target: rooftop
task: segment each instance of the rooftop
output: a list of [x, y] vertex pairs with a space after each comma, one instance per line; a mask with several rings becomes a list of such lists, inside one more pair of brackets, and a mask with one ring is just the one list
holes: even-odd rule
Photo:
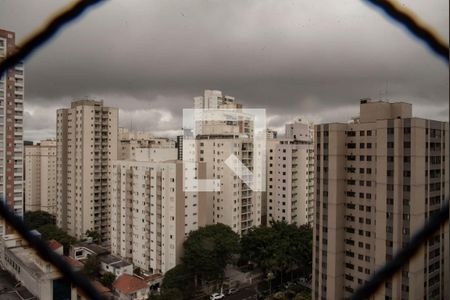
[[47, 242], [47, 244], [52, 250], [56, 250], [64, 246], [61, 245], [63, 244], [61, 244], [57, 241], [52, 239]]
[[93, 252], [98, 255], [107, 254], [109, 254], [109, 252], [107, 249], [100, 246], [94, 243], [82, 242], [80, 243], [75, 244], [71, 247], [75, 248], [82, 247], [87, 249]]
[[109, 265], [113, 265], [115, 267], [124, 267], [132, 264], [130, 263], [129, 263], [116, 256], [109, 254], [105, 255], [102, 255], [98, 257], [99, 260]]
[[125, 295], [136, 292], [143, 289], [148, 289], [149, 287], [144, 280], [141, 279], [135, 276], [130, 275], [126, 274], [122, 274], [113, 284], [114, 289]]

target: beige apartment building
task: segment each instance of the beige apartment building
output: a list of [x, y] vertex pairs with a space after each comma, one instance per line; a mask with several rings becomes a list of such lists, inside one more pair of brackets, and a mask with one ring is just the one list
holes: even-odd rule
[[154, 156], [158, 161], [177, 159], [177, 157], [173, 154], [177, 152], [176, 145], [176, 141], [169, 138], [161, 137], [154, 137], [151, 133], [142, 131], [134, 132], [123, 128], [119, 128], [118, 156], [118, 160], [129, 160], [148, 161], [142, 155], [149, 156], [149, 161], [154, 160], [150, 156]]
[[[157, 148], [159, 154], [151, 157], [138, 154], [132, 156], [126, 160], [115, 161], [112, 168], [111, 181], [111, 252], [132, 262], [137, 267], [154, 274], [166, 272], [179, 263], [183, 252], [182, 244], [189, 232], [207, 224], [206, 198], [204, 193], [183, 191], [183, 163], [177, 160], [177, 153], [176, 148]], [[204, 177], [205, 169], [205, 163], [199, 163], [198, 168], [199, 177]], [[132, 151], [139, 153], [144, 150], [152, 150], [152, 148], [137, 148]]]
[[269, 139], [267, 145], [267, 176], [266, 193], [267, 201], [266, 205], [267, 209], [267, 221], [284, 221], [301, 225], [307, 224], [312, 225], [313, 217], [314, 175], [314, 148], [312, 130], [312, 124], [303, 123], [299, 121], [285, 125], [285, 137], [277, 139]]
[[[13, 210], [16, 215], [23, 215], [23, 202], [24, 198], [23, 191], [23, 120], [24, 86], [24, 68], [22, 62], [13, 67], [0, 77], [0, 198], [4, 199], [9, 207]], [[10, 55], [16, 50], [15, 37], [15, 33], [7, 30], [0, 29], [0, 61]], [[0, 236], [11, 232], [7, 226], [0, 219]]]
[[[392, 258], [433, 213], [439, 210], [449, 193], [449, 181], [448, 162], [449, 156], [448, 133], [448, 122], [443, 122], [412, 117], [412, 104], [400, 102], [392, 103], [380, 101], [361, 100], [359, 117], [348, 123], [337, 123], [323, 124], [315, 126], [316, 184], [313, 254], [313, 299], [346, 299], [377, 270]], [[418, 254], [397, 274], [385, 283], [372, 298], [377, 299], [449, 299], [449, 236], [447, 224], [422, 246]]]
[[83, 238], [88, 230], [94, 230], [101, 233], [103, 243], [108, 243], [110, 231], [110, 214], [109, 210], [110, 202], [108, 186], [110, 177], [109, 168], [112, 162], [117, 159], [118, 143], [118, 109], [104, 106], [102, 101], [86, 100], [72, 101], [71, 108], [57, 109], [57, 224], [70, 234], [78, 238]]
[[56, 140], [44, 140], [34, 145], [25, 146], [25, 211], [45, 211], [53, 215], [56, 215], [56, 162], [57, 158], [56, 153]]
[[229, 96], [223, 96], [221, 91], [205, 90], [204, 95], [194, 98], [194, 108], [199, 109], [230, 109], [242, 114], [242, 119], [235, 121], [202, 121], [196, 122], [196, 134], [194, 143], [187, 143], [184, 138], [183, 157], [190, 152], [195, 152], [196, 161], [206, 163], [206, 178], [220, 180], [220, 191], [208, 192], [206, 194], [209, 215], [207, 217], [207, 223], [222, 223], [229, 226], [238, 234], [245, 234], [251, 227], [261, 225], [262, 203], [262, 192], [255, 192], [224, 163], [231, 155], [235, 155], [248, 169], [253, 170], [253, 152], [254, 148], [253, 133], [253, 125], [251, 120], [241, 112], [242, 105], [236, 102], [234, 98]]

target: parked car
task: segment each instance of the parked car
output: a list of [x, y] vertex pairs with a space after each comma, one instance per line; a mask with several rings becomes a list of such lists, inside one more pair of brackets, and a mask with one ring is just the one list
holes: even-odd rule
[[225, 297], [223, 293], [215, 293], [210, 296], [210, 300], [219, 300], [224, 298]]

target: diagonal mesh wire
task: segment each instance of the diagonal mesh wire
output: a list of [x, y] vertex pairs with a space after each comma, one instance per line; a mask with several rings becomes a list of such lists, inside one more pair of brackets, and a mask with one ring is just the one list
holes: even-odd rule
[[[428, 222], [416, 233], [407, 245], [395, 256], [393, 260], [380, 269], [367, 283], [358, 289], [351, 299], [362, 299], [369, 298], [385, 280], [389, 278], [413, 257], [423, 243], [449, 219], [449, 205], [448, 200], [439, 212], [430, 218]], [[10, 226], [14, 228], [37, 252], [43, 258], [51, 263], [67, 278], [76, 286], [80, 288], [90, 299], [104, 299], [86, 279], [75, 272], [60, 256], [55, 253], [40, 239], [32, 235], [21, 219], [13, 214], [4, 201], [0, 200], [0, 214]], [[22, 61], [47, 42], [65, 25], [79, 17], [90, 7], [105, 0], [81, 0], [51, 20], [46, 27], [36, 33], [29, 39], [13, 54], [0, 62], [0, 76], [6, 71]], [[424, 26], [409, 14], [390, 1], [376, 0], [364, 0], [382, 9], [388, 15], [407, 28], [411, 34], [427, 44], [433, 52], [448, 62], [449, 58], [449, 47], [428, 28]]]
[[[54, 265], [63, 275], [66, 279], [70, 280], [72, 284], [81, 289], [81, 291], [91, 299], [100, 300], [104, 298], [87, 279], [72, 269], [70, 265], [65, 262], [62, 257], [49, 248], [47, 244], [36, 236], [32, 235], [30, 231], [25, 225], [23, 221], [10, 210], [6, 203], [5, 199], [0, 199], [0, 214], [8, 224], [22, 236], [37, 253], [40, 257]], [[17, 51], [0, 62], [0, 77], [8, 70], [28, 57], [41, 46], [47, 42], [59, 31], [66, 25], [80, 16], [88, 9], [94, 5], [105, 0], [82, 0], [75, 3], [52, 19], [46, 26], [28, 39], [22, 46], [18, 47]]]

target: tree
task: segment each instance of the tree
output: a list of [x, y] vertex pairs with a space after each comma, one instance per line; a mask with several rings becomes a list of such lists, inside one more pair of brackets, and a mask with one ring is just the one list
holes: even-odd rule
[[161, 291], [162, 293], [167, 290], [176, 290], [180, 291], [183, 296], [188, 300], [195, 290], [194, 285], [194, 276], [183, 263], [176, 266], [165, 273], [161, 286]]
[[277, 241], [276, 232], [270, 227], [261, 226], [251, 228], [248, 233], [241, 238], [241, 257], [248, 261], [255, 263], [266, 273], [275, 270], [278, 264], [277, 257], [278, 250], [276, 249], [280, 246], [275, 242]]
[[224, 270], [227, 264], [230, 263], [233, 255], [239, 252], [239, 236], [227, 226], [223, 224], [215, 224], [206, 226], [190, 233], [184, 243], [184, 256], [182, 259], [187, 269], [194, 277], [194, 286], [198, 287], [198, 280], [213, 280], [222, 279], [224, 274]]
[[88, 237], [92, 238], [93, 243], [94, 242], [97, 242], [101, 240], [101, 234], [98, 232], [94, 230], [87, 230], [85, 234]]
[[311, 293], [310, 293], [306, 291], [303, 291], [297, 294], [296, 295], [293, 299], [294, 300], [310, 300], [311, 298]]
[[53, 239], [56, 240], [63, 245], [65, 254], [68, 254], [70, 246], [76, 242], [75, 238], [67, 234], [66, 232], [59, 228], [55, 225], [51, 224], [47, 224], [39, 227], [37, 229], [41, 234], [43, 239], [45, 240], [49, 240]]
[[32, 230], [37, 229], [42, 226], [47, 225], [55, 225], [55, 217], [52, 215], [46, 212], [42, 211], [29, 211], [24, 213], [24, 221], [27, 227]]
[[192, 288], [193, 279], [193, 275], [190, 273], [185, 264], [179, 264], [165, 273], [161, 286], [161, 289], [178, 289], [182, 291], [184, 290], [188, 290]]
[[89, 255], [87, 259], [84, 264], [84, 266], [82, 271], [86, 276], [90, 278], [94, 278], [98, 275], [100, 268], [100, 263], [98, 259], [95, 255]]
[[29, 229], [34, 229], [40, 232], [43, 240], [56, 240], [63, 245], [64, 249], [64, 254], [68, 254], [70, 245], [76, 242], [75, 238], [69, 235], [64, 231], [55, 225], [55, 217], [47, 212], [41, 211], [34, 211], [30, 212], [26, 212], [24, 216], [24, 221]]
[[271, 272], [275, 272], [280, 275], [283, 282], [283, 274], [290, 269], [292, 277], [292, 271], [296, 268], [300, 268], [304, 275], [311, 274], [312, 250], [312, 230], [307, 226], [298, 226], [294, 224], [288, 224], [284, 221], [280, 222], [271, 222], [269, 227], [260, 226], [252, 229], [245, 235], [241, 238], [241, 257], [258, 265], [266, 273]]
[[100, 280], [103, 285], [109, 288], [111, 288], [114, 281], [115, 281], [116, 277], [116, 275], [110, 272], [107, 272], [103, 274]]

